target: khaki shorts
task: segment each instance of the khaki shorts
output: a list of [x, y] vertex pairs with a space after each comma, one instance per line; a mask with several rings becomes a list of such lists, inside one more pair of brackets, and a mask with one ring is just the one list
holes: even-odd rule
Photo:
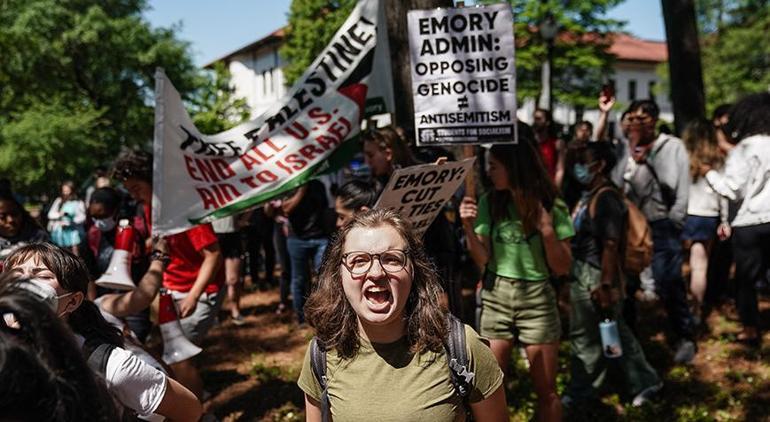
[[490, 339], [512, 339], [517, 338], [522, 344], [541, 344], [557, 342], [561, 335], [561, 325], [558, 312], [556, 296], [553, 288], [548, 280], [540, 281], [522, 281], [491, 274], [485, 282], [480, 294], [482, 309], [479, 323], [481, 335]]
[[[209, 294], [204, 292], [199, 298], [195, 309], [192, 314], [187, 317], [180, 320], [183, 332], [188, 339], [194, 343], [199, 344], [209, 329], [213, 327], [218, 321], [218, 314], [221, 307], [225, 292], [221, 292]], [[189, 293], [169, 290], [178, 308], [179, 304]]]

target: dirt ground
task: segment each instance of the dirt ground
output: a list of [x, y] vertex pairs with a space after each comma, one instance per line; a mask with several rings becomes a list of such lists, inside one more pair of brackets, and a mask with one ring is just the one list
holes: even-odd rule
[[[762, 350], [752, 351], [734, 341], [739, 328], [734, 308], [728, 304], [708, 315], [709, 330], [703, 333], [698, 342], [699, 352], [692, 366], [674, 365], [663, 328], [666, 324], [660, 304], [644, 303], [640, 305], [639, 337], [650, 362], [664, 378], [664, 387], [656, 401], [641, 408], [633, 408], [611, 391], [606, 392], [601, 401], [588, 409], [577, 409], [565, 415], [567, 420], [611, 421], [616, 420], [645, 421], [770, 421], [770, 335], [765, 335]], [[312, 335], [312, 329], [298, 327], [289, 314], [277, 315], [278, 289], [246, 293], [242, 301], [246, 315], [244, 326], [236, 326], [222, 314], [223, 322], [209, 333], [201, 361], [206, 389], [212, 395], [204, 404], [207, 412], [215, 414], [221, 421], [289, 421], [304, 420], [302, 392], [296, 385], [306, 347]], [[515, 351], [512, 366], [513, 375], [506, 385], [511, 421], [531, 420], [534, 413], [534, 398], [524, 362]], [[560, 393], [569, 380], [569, 345], [566, 341], [561, 346], [558, 385]], [[770, 299], [761, 300], [762, 322], [770, 319]]]

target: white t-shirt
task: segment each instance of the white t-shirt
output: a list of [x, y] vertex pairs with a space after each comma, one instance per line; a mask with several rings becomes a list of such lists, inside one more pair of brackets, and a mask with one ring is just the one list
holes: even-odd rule
[[211, 223], [213, 228], [214, 232], [219, 234], [232, 233], [236, 232], [235, 216], [230, 216], [215, 220]]
[[688, 215], [707, 217], [718, 217], [722, 216], [723, 221], [727, 219], [727, 200], [715, 192], [705, 177], [700, 177], [697, 182], [691, 182], [689, 190], [688, 207]]
[[[122, 405], [134, 411], [140, 416], [150, 416], [157, 409], [165, 394], [167, 386], [166, 376], [160, 371], [147, 364], [133, 353], [121, 348], [115, 348], [110, 354], [107, 363], [105, 373], [105, 380], [108, 387]], [[82, 336], [76, 335], [80, 348], [86, 342]]]

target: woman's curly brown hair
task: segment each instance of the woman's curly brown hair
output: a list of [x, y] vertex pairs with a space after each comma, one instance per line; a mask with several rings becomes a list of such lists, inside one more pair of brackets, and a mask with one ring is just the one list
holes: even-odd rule
[[345, 240], [352, 229], [359, 228], [393, 227], [405, 241], [412, 268], [412, 287], [404, 310], [406, 322], [407, 340], [413, 353], [419, 354], [427, 351], [441, 352], [447, 332], [446, 316], [439, 303], [439, 297], [442, 292], [436, 270], [424, 252], [421, 239], [413, 231], [409, 222], [392, 209], [375, 209], [358, 214], [335, 235], [326, 251], [321, 269], [318, 287], [310, 296], [305, 306], [305, 313], [309, 324], [316, 329], [317, 336], [327, 350], [336, 349], [340, 357], [345, 359], [354, 358], [360, 345], [358, 319], [342, 288], [342, 271], [346, 271], [342, 264], [342, 257]]

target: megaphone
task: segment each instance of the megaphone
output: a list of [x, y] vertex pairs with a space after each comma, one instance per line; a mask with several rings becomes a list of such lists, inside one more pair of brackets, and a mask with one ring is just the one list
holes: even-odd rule
[[134, 229], [129, 224], [128, 219], [122, 219], [119, 223], [119, 227], [116, 234], [114, 250], [108, 267], [104, 274], [94, 283], [98, 286], [119, 290], [133, 290], [135, 287], [130, 274], [130, 267], [135, 235]]
[[162, 358], [164, 362], [170, 365], [176, 363], [186, 360], [200, 353], [203, 350], [191, 342], [185, 336], [178, 318], [173, 299], [170, 293], [165, 289], [160, 290], [158, 319], [161, 333], [163, 340], [163, 353]]

